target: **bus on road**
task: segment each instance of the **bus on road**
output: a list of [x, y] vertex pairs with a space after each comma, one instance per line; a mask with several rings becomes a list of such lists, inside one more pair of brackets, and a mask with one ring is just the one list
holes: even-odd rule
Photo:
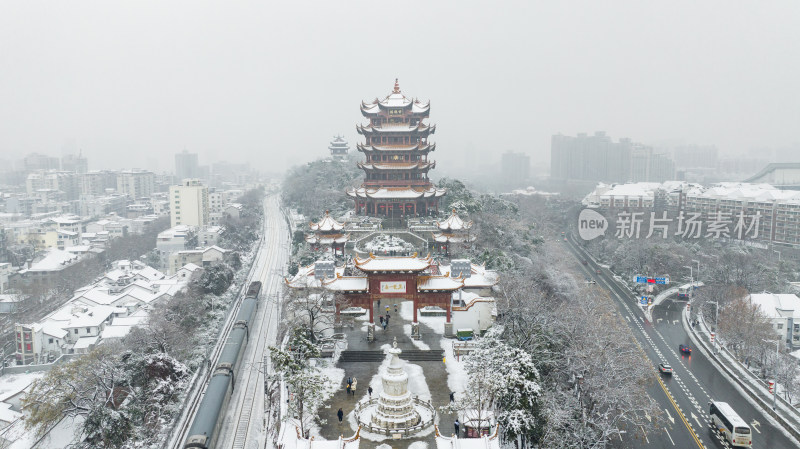
[[746, 423], [733, 409], [728, 403], [713, 401], [709, 403], [710, 411], [709, 411], [711, 423], [714, 429], [718, 430], [723, 438], [734, 447], [739, 447], [752, 448], [752, 436], [750, 427]]

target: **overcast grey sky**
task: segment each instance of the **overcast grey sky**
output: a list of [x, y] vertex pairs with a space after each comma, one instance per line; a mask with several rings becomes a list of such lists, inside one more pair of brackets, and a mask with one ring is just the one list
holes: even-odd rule
[[260, 168], [281, 168], [325, 155], [331, 135], [342, 132], [352, 144], [358, 139], [359, 102], [388, 94], [397, 76], [404, 94], [432, 101], [431, 122], [438, 124], [436, 160], [456, 166], [468, 147], [493, 159], [507, 150], [529, 152], [535, 162], [547, 163], [551, 134], [605, 130], [614, 138], [627, 137], [646, 143], [669, 141], [716, 145], [725, 152], [740, 153], [758, 146], [783, 146], [800, 141], [800, 1], [735, 2], [549, 1], [545, 2], [425, 1], [267, 2], [134, 1], [28, 2], [5, 1], [0, 6], [0, 159], [14, 159], [33, 151], [59, 155], [66, 142], [72, 142], [88, 156], [91, 169], [150, 165], [157, 161], [161, 170], [173, 169], [173, 154], [185, 148], [200, 154], [201, 164], [218, 160], [247, 161]]

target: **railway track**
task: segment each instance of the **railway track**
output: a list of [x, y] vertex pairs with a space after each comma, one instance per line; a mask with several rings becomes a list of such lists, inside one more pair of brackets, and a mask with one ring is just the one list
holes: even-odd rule
[[255, 341], [251, 340], [240, 370], [241, 375], [237, 385], [240, 400], [234, 403], [234, 410], [229, 410], [230, 430], [221, 447], [235, 449], [242, 449], [253, 446], [253, 442], [257, 443], [264, 429], [252, 429], [253, 417], [256, 417], [255, 424], [263, 424], [262, 416], [264, 408], [264, 374], [266, 367], [260, 366], [270, 338], [276, 331], [274, 318], [277, 313], [278, 294], [282, 277], [274, 275], [276, 270], [282, 270], [285, 260], [281, 236], [281, 229], [284, 223], [278, 214], [273, 214], [269, 219], [268, 229], [271, 241], [280, 243], [268, 249], [268, 260], [261, 266], [261, 276], [259, 277], [266, 289], [262, 291], [262, 300], [258, 315], [258, 321], [251, 335], [255, 337]]
[[[251, 282], [259, 280], [269, 285], [268, 291], [276, 291], [278, 278], [265, 282], [271, 267], [270, 262], [280, 261], [279, 254], [282, 242], [265, 250], [263, 246], [271, 243], [267, 236], [274, 238], [279, 232], [278, 228], [283, 223], [276, 205], [273, 214], [265, 214], [265, 225], [266, 231], [260, 245], [261, 247], [236, 303], [229, 313], [213, 349], [209, 355], [209, 366], [214, 367], [219, 359], [240, 308], [245, 289]], [[181, 449], [187, 437], [187, 433], [192, 424], [213, 370], [207, 368], [202, 379], [197, 380], [186, 404], [178, 426], [172, 431], [173, 435], [167, 447], [173, 449]], [[268, 303], [271, 299], [268, 293], [262, 293], [261, 304], [258, 314], [263, 315], [262, 310], [275, 308]], [[261, 342], [261, 325], [263, 317], [259, 321], [259, 330], [250, 336], [256, 336]], [[243, 383], [241, 379], [236, 382], [236, 390], [240, 390], [240, 385], [247, 385], [251, 382]], [[249, 423], [254, 403], [252, 403], [246, 418]], [[220, 439], [220, 445], [224, 447], [230, 439]], [[242, 360], [242, 368], [249, 368], [247, 360]], [[266, 200], [276, 202], [278, 197], [272, 196]], [[247, 442], [247, 433], [245, 429], [243, 437]], [[261, 387], [263, 398], [263, 381]]]

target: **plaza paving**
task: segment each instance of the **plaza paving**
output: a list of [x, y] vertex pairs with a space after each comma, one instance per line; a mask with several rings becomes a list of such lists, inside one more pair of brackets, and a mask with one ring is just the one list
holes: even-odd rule
[[[346, 437], [352, 436], [354, 430], [348, 422], [348, 416], [351, 415], [356, 403], [368, 394], [367, 389], [371, 380], [377, 373], [382, 362], [338, 362], [337, 367], [344, 370], [344, 378], [337, 391], [320, 412], [320, 417], [328, 421], [320, 429], [320, 435], [326, 439], [335, 439], [342, 435]], [[404, 333], [404, 325], [411, 325], [410, 321], [402, 319], [401, 314], [392, 312], [389, 326], [384, 330], [377, 325], [375, 342], [366, 342], [366, 331], [361, 330], [362, 321], [356, 321], [356, 327], [345, 330], [349, 351], [381, 350], [382, 346], [391, 344], [396, 336], [399, 349], [405, 350], [419, 349], [412, 343], [411, 338]], [[434, 422], [439, 424], [442, 433], [449, 436], [453, 431], [454, 415], [440, 413], [439, 408], [448, 404], [450, 390], [447, 384], [447, 372], [443, 361], [420, 361], [408, 362], [421, 366], [431, 397], [432, 403], [438, 412]], [[389, 437], [382, 441], [372, 441], [366, 438], [361, 439], [360, 448], [371, 449], [385, 443], [396, 449], [408, 447], [412, 443], [420, 441], [428, 443], [429, 448], [435, 447], [433, 432], [426, 430], [421, 433], [428, 435], [407, 439], [393, 440]], [[432, 350], [442, 349], [440, 343], [443, 336], [421, 323], [420, 328], [423, 342]], [[346, 380], [350, 376], [358, 379], [356, 396], [348, 395], [346, 391]], [[341, 407], [346, 415], [343, 422], [339, 424], [336, 412]], [[409, 378], [410, 384], [415, 380]]]

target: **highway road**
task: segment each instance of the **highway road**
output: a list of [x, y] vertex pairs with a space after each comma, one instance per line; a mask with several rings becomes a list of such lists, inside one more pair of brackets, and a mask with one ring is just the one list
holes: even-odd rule
[[[638, 435], [633, 431], [616, 446], [624, 448], [723, 448], [729, 447], [709, 425], [707, 404], [712, 399], [728, 402], [753, 428], [753, 447], [769, 449], [796, 449], [800, 446], [758, 410], [723, 376], [719, 374], [698, 349], [689, 357], [678, 352], [678, 344], [692, 344], [680, 321], [680, 309], [686, 305], [669, 300], [654, 310], [654, 323], [648, 322], [630, 291], [614, 279], [609, 271], [598, 266], [583, 252], [572, 235], [567, 241], [563, 242], [578, 261], [577, 265], [586, 278], [596, 280], [597, 286], [609, 291], [623, 319], [628, 323], [637, 342], [644, 351], [653, 367], [654, 381], [648, 392], [658, 403], [664, 414], [661, 420], [650, 429], [643, 429]], [[656, 368], [660, 361], [665, 361], [674, 367], [674, 375], [660, 375]], [[585, 267], [582, 263], [583, 259], [589, 262]]]

